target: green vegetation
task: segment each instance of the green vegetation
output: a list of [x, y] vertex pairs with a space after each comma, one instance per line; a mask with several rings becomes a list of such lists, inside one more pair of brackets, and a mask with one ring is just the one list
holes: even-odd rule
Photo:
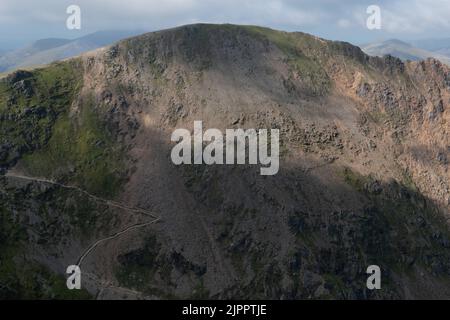
[[386, 121], [389, 119], [388, 115], [383, 112], [380, 110], [374, 110], [370, 112], [369, 111], [368, 115], [376, 124], [381, 125]]
[[200, 279], [198, 284], [197, 285], [194, 289], [192, 295], [189, 299], [196, 300], [209, 300], [211, 295], [210, 292], [204, 285], [203, 279]]
[[114, 198], [120, 188], [123, 169], [121, 148], [116, 146], [113, 131], [104, 120], [102, 121], [100, 112], [91, 96], [80, 100], [79, 114], [70, 115], [70, 108], [82, 85], [82, 70], [81, 63], [77, 59], [53, 64], [48, 67], [31, 72], [19, 71], [0, 81], [0, 117], [2, 124], [0, 131], [5, 150], [0, 150], [0, 166], [10, 166], [23, 159], [22, 163], [30, 175], [67, 180], [96, 195]]
[[79, 89], [81, 84], [81, 62], [75, 59], [70, 61], [54, 63], [45, 68], [35, 70], [31, 72], [25, 71], [21, 71], [11, 74], [0, 82], [0, 92], [2, 93], [0, 102], [1, 110], [5, 110], [8, 98], [11, 103], [8, 109], [12, 110], [20, 111], [27, 107], [31, 107], [39, 105], [44, 107], [49, 111], [53, 111], [57, 113], [65, 109], [72, 101]]
[[362, 192], [364, 191], [367, 183], [373, 179], [370, 177], [366, 177], [354, 171], [349, 168], [344, 168], [342, 174], [344, 178], [345, 182], [352, 186], [356, 191]]
[[[422, 271], [442, 280], [444, 284], [450, 283], [447, 271], [450, 267], [450, 231], [444, 218], [432, 201], [420, 194], [415, 188], [405, 185], [408, 181], [384, 183], [379, 181], [373, 176], [362, 175], [349, 168], [343, 168], [340, 174], [343, 180], [358, 193], [362, 201], [362, 206], [343, 211], [324, 213], [324, 217], [317, 220], [317, 216], [309, 212], [291, 214], [288, 221], [290, 227], [296, 238], [296, 245], [286, 263], [290, 268], [290, 276], [296, 287], [294, 292], [297, 298], [307, 298], [311, 296], [318, 298], [369, 299], [389, 299], [401, 297], [404, 293], [398, 291], [399, 286], [398, 281], [399, 277], [410, 277], [412, 284]], [[376, 292], [361, 290], [357, 283], [364, 283], [367, 278], [365, 274], [367, 266], [373, 264], [379, 265], [384, 273], [383, 290]], [[317, 285], [312, 287], [314, 291], [320, 283], [326, 289], [318, 292], [305, 292], [304, 281], [301, 276], [305, 270], [315, 270]], [[318, 234], [321, 237], [311, 237]]]
[[[366, 196], [368, 203], [366, 214], [368, 220], [363, 224], [361, 234], [365, 234], [370, 241], [371, 234], [376, 241], [368, 247], [377, 248], [373, 258], [377, 261], [383, 261], [396, 269], [404, 269], [405, 265], [418, 265], [431, 271], [440, 269], [444, 270], [449, 267], [450, 255], [448, 248], [450, 244], [450, 233], [444, 218], [432, 202], [419, 193], [410, 179], [405, 179], [403, 184], [394, 182], [390, 184], [382, 184], [371, 177], [363, 176], [356, 173], [347, 168], [344, 172], [347, 183]], [[380, 235], [375, 233], [379, 229]], [[364, 252], [371, 252], [369, 249]], [[372, 186], [376, 184], [376, 189]], [[380, 237], [381, 233], [385, 236]]]
[[[119, 266], [115, 269], [115, 274], [121, 286], [132, 288], [149, 295], [156, 295], [160, 297], [173, 298], [168, 290], [170, 289], [170, 274], [172, 269], [172, 265], [166, 261], [166, 255], [160, 254], [161, 246], [154, 236], [148, 236], [145, 240], [142, 248], [137, 250], [132, 251], [119, 257]], [[161, 286], [161, 281], [164, 281], [164, 286]]]
[[[154, 277], [155, 271], [157, 273], [158, 257], [161, 246], [154, 236], [148, 236], [146, 239], [142, 248], [131, 252], [119, 257], [120, 267], [117, 271], [116, 275], [120, 283], [130, 288], [145, 289], [151, 282]], [[147, 281], [141, 281], [141, 279], [145, 279]]]
[[13, 215], [7, 210], [0, 207], [0, 299], [89, 299], [92, 297], [84, 290], [76, 290], [72, 291], [67, 289], [64, 277], [54, 274], [46, 268], [33, 260], [24, 258], [21, 253], [24, 252], [27, 239], [26, 229], [21, 226], [21, 222], [17, 219], [12, 219]]
[[81, 108], [79, 117], [70, 117], [67, 111], [56, 122], [53, 129], [53, 133], [46, 146], [41, 150], [25, 156], [23, 162], [28, 171], [33, 175], [49, 177], [57, 175], [57, 178], [66, 177], [80, 187], [93, 194], [113, 198], [120, 189], [122, 183], [123, 159], [121, 148], [114, 143], [114, 137], [106, 123], [101, 120], [97, 112], [92, 97]]
[[154, 235], [150, 235], [145, 240], [142, 248], [131, 251], [118, 257], [119, 264], [115, 271], [115, 275], [121, 286], [134, 289], [149, 295], [154, 295], [161, 298], [170, 299], [180, 299], [172, 294], [172, 289], [177, 284], [173, 284], [171, 276], [175, 270], [178, 277], [181, 275], [188, 279], [191, 285], [192, 290], [192, 294], [183, 298], [198, 299], [205, 299], [209, 298], [209, 292], [204, 286], [202, 277], [206, 271], [206, 266], [200, 266], [188, 260], [181, 253], [173, 251], [168, 254], [162, 251], [162, 246]]
[[[0, 169], [14, 167], [18, 162], [27, 175], [55, 180], [70, 185], [76, 186], [98, 196], [113, 198], [120, 189], [123, 181], [123, 159], [122, 148], [116, 144], [114, 129], [103, 120], [105, 116], [96, 105], [93, 97], [80, 97], [80, 90], [82, 86], [83, 70], [81, 60], [73, 59], [68, 61], [55, 63], [41, 69], [14, 72], [0, 80]], [[77, 234], [83, 237], [90, 236], [100, 222], [107, 225], [110, 218], [107, 208], [92, 201], [79, 191], [64, 189], [50, 185], [45, 189], [30, 183], [26, 191], [20, 188], [10, 189], [0, 197], [4, 204], [0, 209], [0, 298], [11, 299], [85, 299], [90, 297], [86, 291], [67, 291], [64, 277], [58, 276], [39, 263], [27, 257], [27, 233], [24, 227], [26, 221], [19, 221], [23, 215], [12, 214], [16, 212], [25, 213], [32, 205], [41, 222], [32, 225], [33, 230], [39, 237], [38, 244], [52, 246], [67, 238], [69, 233]], [[76, 104], [77, 108], [70, 109]]]
[[0, 156], [0, 166], [7, 167], [15, 164], [22, 154], [31, 152], [44, 146], [52, 134], [52, 127], [59, 115], [68, 109], [81, 85], [81, 66], [79, 60], [72, 60], [67, 62], [56, 63], [44, 69], [38, 69], [32, 72], [22, 71], [11, 74], [0, 81], [0, 116], [1, 122], [0, 133], [2, 148]]
[[68, 290], [66, 284], [66, 279], [62, 276], [54, 274], [45, 267], [36, 262], [28, 260], [16, 263], [12, 260], [6, 260], [0, 268], [0, 283], [2, 283], [0, 290], [0, 299], [49, 300], [86, 300], [93, 298], [86, 290]]
[[205, 70], [211, 67], [212, 63], [211, 56], [212, 56], [210, 36], [210, 29], [215, 27], [211, 25], [197, 25], [189, 27], [180, 29], [177, 31], [183, 33], [179, 35], [182, 40], [181, 46], [184, 57], [186, 61], [190, 63], [199, 71]]
[[330, 88], [331, 82], [326, 72], [322, 66], [323, 62], [320, 60], [320, 56], [326, 47], [326, 43], [315, 37], [301, 33], [288, 33], [260, 27], [249, 26], [245, 29], [253, 34], [266, 39], [275, 44], [287, 57], [287, 62], [292, 68], [292, 74], [287, 85], [295, 81], [295, 74], [298, 74], [300, 81], [305, 88], [301, 92], [305, 94], [310, 94], [318, 96], [326, 94]]

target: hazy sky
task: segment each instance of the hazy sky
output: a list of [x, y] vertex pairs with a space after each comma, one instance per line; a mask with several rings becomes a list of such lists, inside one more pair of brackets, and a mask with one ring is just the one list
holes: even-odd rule
[[[397, 38], [405, 40], [432, 37], [450, 37], [450, 0], [291, 0], [113, 0], [0, 0], [0, 50], [20, 46], [35, 40], [50, 37], [60, 37], [73, 38], [100, 30], [140, 29], [150, 31], [180, 25], [199, 22], [249, 24], [266, 26], [291, 31], [305, 31], [325, 38], [343, 40], [355, 43], [364, 43], [382, 39]], [[381, 8], [382, 30], [368, 30], [366, 26], [367, 15], [366, 10], [369, 5], [377, 5]], [[67, 30], [65, 22], [68, 16], [65, 9], [70, 5], [78, 5], [81, 9], [81, 30]]]

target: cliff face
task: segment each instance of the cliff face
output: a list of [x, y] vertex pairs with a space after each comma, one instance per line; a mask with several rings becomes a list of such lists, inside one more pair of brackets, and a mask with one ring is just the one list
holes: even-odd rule
[[[86, 290], [100, 298], [264, 298], [277, 299], [324, 298], [355, 299], [408, 298], [450, 298], [450, 234], [447, 221], [450, 213], [449, 139], [450, 69], [435, 60], [405, 63], [395, 58], [370, 58], [351, 44], [323, 40], [306, 34], [281, 32], [262, 28], [225, 25], [194, 25], [146, 34], [78, 58], [32, 71], [12, 74], [0, 81], [0, 167], [3, 175], [0, 180], [2, 260], [7, 261], [0, 266], [0, 292], [3, 297], [46, 296], [68, 297], [57, 274], [63, 274], [67, 265], [80, 263]], [[259, 176], [259, 166], [174, 166], [170, 160], [171, 134], [176, 128], [192, 129], [195, 120], [202, 120], [204, 128], [280, 128], [281, 157], [280, 172], [274, 176]], [[367, 266], [380, 265], [382, 272], [382, 290], [370, 291], [366, 288]], [[38, 273], [38, 285], [31, 290], [28, 285]]]

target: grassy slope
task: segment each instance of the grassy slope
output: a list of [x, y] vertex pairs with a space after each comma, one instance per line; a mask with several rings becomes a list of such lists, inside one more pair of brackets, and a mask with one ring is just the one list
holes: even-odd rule
[[91, 192], [102, 196], [113, 197], [119, 191], [121, 180], [118, 173], [122, 168], [121, 163], [122, 154], [119, 147], [115, 146], [113, 135], [101, 118], [93, 98], [89, 97], [82, 100], [80, 108], [80, 116], [69, 116], [69, 110], [82, 85], [81, 77], [82, 71], [78, 60], [71, 60], [67, 62], [57, 63], [43, 69], [37, 69], [24, 79], [28, 88], [29, 92], [17, 90], [17, 84], [11, 84], [5, 80], [0, 82], [0, 117], [2, 117], [2, 126], [0, 130], [3, 143], [11, 145], [7, 158], [0, 159], [0, 166], [7, 167], [13, 165], [22, 157], [22, 163], [29, 175], [68, 180]]
[[[121, 148], [115, 144], [114, 137], [103, 120], [91, 97], [82, 100], [79, 107], [80, 111], [79, 115], [69, 116], [70, 107], [81, 91], [83, 70], [80, 60], [74, 59], [24, 73], [18, 78], [14, 79], [14, 74], [0, 80], [0, 145], [3, 151], [0, 155], [0, 167], [9, 168], [19, 162], [28, 175], [55, 179], [79, 186], [96, 195], [113, 198], [120, 189], [121, 178], [119, 173], [123, 167]], [[85, 291], [67, 291], [64, 278], [53, 274], [40, 264], [27, 258], [25, 254], [29, 247], [26, 229], [28, 224], [24, 216], [31, 201], [33, 201], [44, 227], [40, 234], [41, 241], [53, 241], [52, 229], [55, 222], [62, 223], [63, 216], [68, 216], [69, 222], [85, 236], [95, 224], [96, 205], [88, 204], [90, 202], [82, 196], [61, 190], [53, 190], [54, 203], [40, 202], [43, 192], [34, 201], [19, 188], [14, 192], [0, 194], [0, 198], [7, 203], [0, 208], [1, 217], [0, 234], [1, 243], [0, 262], [0, 296], [4, 298], [45, 299], [49, 298], [64, 299], [90, 297]], [[52, 212], [60, 210], [61, 216], [60, 220], [52, 216]], [[17, 216], [14, 212], [20, 212], [19, 216], [12, 222], [12, 217]], [[67, 202], [71, 198], [79, 200]]]

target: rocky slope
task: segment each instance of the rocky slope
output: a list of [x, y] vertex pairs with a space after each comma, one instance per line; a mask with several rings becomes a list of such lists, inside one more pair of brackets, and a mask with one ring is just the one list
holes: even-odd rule
[[[134, 37], [106, 49], [29, 72], [16, 72], [0, 81], [0, 198], [1, 204], [0, 297], [81, 298], [88, 294], [97, 298], [157, 298], [382, 299], [450, 298], [449, 170], [450, 69], [435, 60], [404, 63], [394, 58], [373, 58], [347, 43], [328, 41], [301, 33], [287, 33], [256, 27], [225, 25], [193, 25]], [[280, 172], [275, 176], [259, 176], [259, 166], [174, 166], [170, 160], [171, 134], [175, 128], [192, 129], [194, 120], [203, 120], [204, 128], [279, 128], [281, 143]], [[85, 291], [68, 293], [64, 288], [63, 275], [68, 264], [81, 264]], [[366, 288], [366, 268], [374, 263], [382, 268], [382, 290], [370, 291]]]

